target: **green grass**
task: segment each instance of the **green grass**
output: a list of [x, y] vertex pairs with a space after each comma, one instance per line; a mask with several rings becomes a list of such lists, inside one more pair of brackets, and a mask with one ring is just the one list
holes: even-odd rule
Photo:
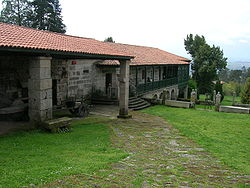
[[192, 139], [212, 153], [221, 160], [227, 165], [233, 168], [241, 171], [245, 173], [250, 174], [250, 115], [244, 114], [221, 113], [217, 112], [209, 111], [202, 111], [191, 109], [172, 108], [164, 106], [155, 106], [150, 108], [143, 110], [143, 112], [159, 116], [164, 118], [172, 125], [181, 131], [182, 134]]
[[[221, 101], [221, 105], [230, 106], [232, 105], [233, 97], [234, 96], [224, 96], [224, 98], [222, 102]], [[240, 103], [241, 102], [241, 98], [240, 97], [236, 97], [235, 102]], [[205, 101], [205, 95], [201, 95], [200, 94], [199, 99]]]
[[91, 119], [89, 118], [83, 121], [73, 122], [73, 132], [56, 134], [44, 133], [37, 131], [17, 133], [0, 137], [0, 187], [19, 187], [31, 184], [37, 185], [52, 181], [65, 176], [84, 173], [90, 174], [101, 168], [107, 167], [107, 164], [121, 159], [127, 156], [127, 154], [117, 149], [112, 148], [110, 144], [110, 132], [108, 126], [102, 123], [99, 118]]
[[[225, 96], [222, 102], [221, 101], [221, 105], [230, 106], [232, 105], [233, 97], [234, 96]], [[240, 103], [241, 103], [241, 98], [240, 97], [236, 97], [235, 102]]]
[[[226, 106], [232, 106], [233, 96], [225, 96], [222, 102], [221, 101], [221, 105]], [[210, 110], [215, 110], [215, 108], [216, 107], [212, 106], [199, 105], [197, 103], [196, 108], [198, 108]], [[205, 95], [200, 95], [199, 98], [200, 96], [200, 100], [205, 101]], [[241, 101], [240, 97], [236, 97], [235, 102], [240, 103], [241, 103], [240, 99]]]

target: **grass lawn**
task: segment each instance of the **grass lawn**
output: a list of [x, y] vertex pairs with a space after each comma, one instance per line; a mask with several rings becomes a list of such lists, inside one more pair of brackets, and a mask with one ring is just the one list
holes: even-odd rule
[[18, 133], [4, 136], [0, 136], [0, 187], [19, 187], [31, 184], [35, 184], [36, 185], [52, 181], [65, 176], [84, 173], [89, 174], [98, 169], [106, 167], [108, 163], [117, 161], [127, 156], [127, 154], [117, 149], [112, 148], [110, 144], [110, 132], [108, 126], [99, 122], [104, 121], [104, 119], [96, 118], [88, 118], [85, 120], [73, 122], [73, 132], [56, 134], [44, 133], [37, 131]]
[[[230, 106], [232, 105], [233, 97], [234, 96], [225, 96], [222, 102], [221, 101], [221, 105]], [[240, 97], [236, 97], [235, 100], [235, 102], [240, 103], [241, 103], [241, 98]]]
[[189, 137], [201, 145], [221, 160], [227, 165], [250, 175], [250, 119], [250, 115], [244, 114], [221, 113], [212, 111], [202, 111], [191, 109], [172, 108], [164, 106], [155, 106], [150, 108], [143, 110], [143, 112], [155, 115], [162, 117], [168, 121], [172, 125], [181, 131], [182, 134]]
[[[230, 106], [232, 105], [233, 97], [234, 96], [224, 96], [224, 98], [222, 102], [221, 101], [221, 105]], [[240, 97], [236, 97], [235, 100], [235, 102], [240, 103], [241, 102], [241, 98]], [[202, 99], [204, 102], [205, 98], [205, 95], [201, 95], [199, 96], [201, 101]]]
[[[221, 105], [226, 106], [232, 106], [233, 96], [224, 96], [224, 98], [222, 102], [221, 101]], [[196, 105], [196, 108], [200, 108], [205, 109], [214, 110], [214, 106], [210, 106], [209, 108], [209, 106], [201, 105]], [[235, 102], [240, 103], [241, 103], [241, 99], [240, 97], [236, 97]], [[205, 101], [205, 95], [200, 95], [200, 100]]]

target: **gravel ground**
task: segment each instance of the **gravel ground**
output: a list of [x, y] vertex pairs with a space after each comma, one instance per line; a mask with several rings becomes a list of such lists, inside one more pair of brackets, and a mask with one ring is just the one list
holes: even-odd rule
[[237, 187], [239, 186], [246, 187], [250, 186], [250, 176], [241, 173], [227, 167], [220, 161], [214, 157], [210, 153], [187, 137], [181, 135], [179, 131], [171, 126], [164, 120], [158, 117], [138, 112], [131, 112], [133, 119], [116, 119], [117, 111], [113, 110], [109, 107], [96, 107], [91, 116], [104, 116], [109, 117], [109, 121], [104, 122], [109, 124], [112, 132], [112, 142], [114, 147], [119, 148], [129, 153], [129, 156], [121, 161], [111, 164], [110, 168], [106, 169], [102, 169], [91, 175], [85, 174], [77, 175], [64, 178], [41, 187], [141, 187], [145, 188], [150, 187]]

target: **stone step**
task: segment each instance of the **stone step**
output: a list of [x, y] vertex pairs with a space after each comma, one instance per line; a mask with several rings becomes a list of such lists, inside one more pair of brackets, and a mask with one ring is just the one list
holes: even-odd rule
[[129, 102], [135, 102], [141, 100], [140, 98], [131, 98], [133, 99], [129, 98]]
[[137, 99], [137, 97], [129, 97], [129, 100]]
[[134, 104], [129, 104], [129, 108], [134, 108], [142, 106], [149, 104], [149, 103], [145, 101], [141, 101], [140, 103]]
[[130, 98], [129, 101], [129, 109], [134, 110], [140, 110], [150, 106], [152, 105], [146, 101], [145, 100], [138, 97], [139, 98], [134, 97], [132, 98]]
[[132, 101], [134, 102], [129, 101], [129, 105], [134, 105], [139, 104], [145, 101], [143, 100], [139, 99], [135, 101]]
[[146, 104], [146, 105], [141, 106], [131, 109], [136, 111], [138, 110], [141, 110], [147, 108], [151, 106], [150, 104]]

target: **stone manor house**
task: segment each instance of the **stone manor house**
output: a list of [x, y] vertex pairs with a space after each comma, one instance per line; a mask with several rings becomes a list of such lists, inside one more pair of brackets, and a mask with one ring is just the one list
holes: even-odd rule
[[[187, 97], [187, 83], [189, 75], [189, 66], [190, 60], [164, 51], [156, 48], [114, 43], [106, 43], [94, 39], [78, 37], [44, 31], [2, 23], [0, 23], [0, 99], [0, 110], [9, 106], [15, 104], [16, 99], [20, 99], [28, 106], [29, 116], [31, 120], [43, 121], [52, 118], [52, 113], [53, 107], [63, 105], [68, 98], [73, 97], [89, 97], [95, 100], [114, 100], [118, 101], [120, 108], [119, 115], [126, 117], [128, 114], [128, 109], [129, 97], [149, 97], [160, 98], [162, 94], [163, 89], [167, 89], [167, 98], [174, 100], [178, 97]], [[3, 99], [5, 96], [8, 100]]]

